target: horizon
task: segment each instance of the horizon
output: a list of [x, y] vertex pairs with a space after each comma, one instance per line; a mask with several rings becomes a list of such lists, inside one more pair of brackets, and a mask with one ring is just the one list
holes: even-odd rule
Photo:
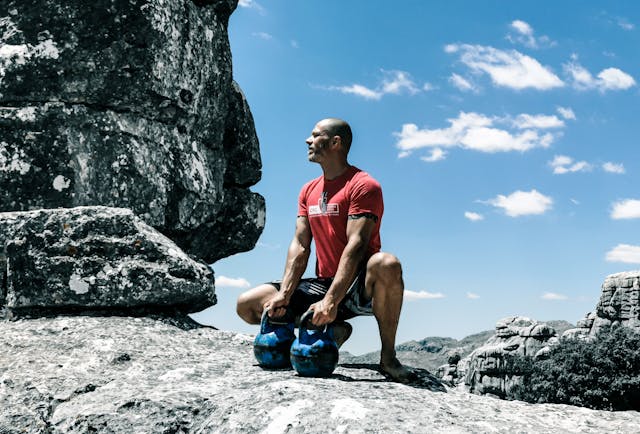
[[[246, 325], [235, 314], [235, 298], [247, 288], [282, 277], [288, 244], [293, 234], [299, 189], [305, 182], [322, 174], [320, 167], [307, 161], [305, 140], [318, 119], [335, 116], [347, 120], [355, 133], [349, 163], [368, 172], [382, 184], [385, 206], [381, 230], [382, 250], [395, 254], [404, 265], [405, 297], [396, 344], [428, 337], [449, 337], [458, 339], [493, 328], [502, 317], [521, 315], [540, 321], [564, 320], [573, 324], [597, 306], [602, 282], [609, 274], [640, 269], [640, 192], [633, 180], [640, 170], [638, 105], [640, 71], [636, 59], [639, 44], [640, 4], [621, 2], [602, 5], [592, 0], [537, 4], [453, 1], [444, 3], [405, 2], [397, 7], [376, 7], [370, 2], [277, 2], [242, 0], [230, 19], [229, 32], [235, 79], [245, 94], [254, 118], [263, 160], [263, 178], [252, 190], [265, 196], [267, 208], [266, 226], [255, 249], [215, 262], [217, 305], [193, 316], [200, 322], [244, 333], [257, 333], [257, 326]], [[357, 355], [380, 349], [375, 319], [363, 317], [352, 320], [354, 333], [341, 349]], [[312, 255], [306, 275], [311, 277], [315, 263]]]

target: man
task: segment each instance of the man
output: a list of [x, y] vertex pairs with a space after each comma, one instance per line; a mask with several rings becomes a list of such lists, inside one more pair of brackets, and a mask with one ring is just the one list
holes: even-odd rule
[[[317, 163], [322, 167], [323, 175], [305, 184], [300, 193], [298, 215], [294, 237], [289, 247], [282, 281], [265, 284], [247, 291], [238, 298], [237, 311], [240, 317], [251, 324], [259, 324], [264, 309], [269, 309], [268, 316], [275, 318], [282, 317], [290, 308], [296, 316], [309, 309], [313, 310], [312, 325], [319, 326], [332, 323], [338, 344], [342, 344], [351, 334], [351, 326], [343, 321], [358, 315], [374, 315], [377, 321], [382, 345], [381, 349], [380, 368], [385, 375], [396, 381], [407, 382], [413, 374], [397, 360], [395, 352], [395, 339], [403, 298], [403, 285], [401, 264], [395, 256], [380, 251], [380, 225], [383, 212], [382, 192], [379, 184], [371, 176], [349, 164], [347, 158], [352, 139], [351, 128], [344, 120], [329, 118], [318, 122], [307, 140], [309, 161]], [[309, 258], [312, 238], [316, 244], [316, 279], [302, 279]]]

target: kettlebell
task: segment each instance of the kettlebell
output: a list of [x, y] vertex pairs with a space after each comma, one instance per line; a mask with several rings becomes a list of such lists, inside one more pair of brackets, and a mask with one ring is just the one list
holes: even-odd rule
[[301, 317], [299, 328], [299, 337], [295, 340], [291, 346], [290, 354], [291, 364], [300, 376], [311, 377], [328, 377], [334, 370], [338, 363], [339, 354], [337, 345], [328, 327], [324, 326], [321, 330], [311, 329], [308, 324], [313, 315], [313, 311], [309, 310]]
[[260, 331], [256, 336], [254, 342], [254, 354], [260, 366], [264, 368], [275, 369], [290, 367], [290, 360], [289, 353], [291, 345], [295, 338], [294, 329], [294, 323], [281, 319], [273, 319], [268, 316], [268, 308], [262, 313]]

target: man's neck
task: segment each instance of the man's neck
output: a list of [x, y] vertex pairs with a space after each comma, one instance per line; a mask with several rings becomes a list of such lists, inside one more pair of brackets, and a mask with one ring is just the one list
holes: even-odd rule
[[321, 165], [323, 172], [324, 178], [328, 180], [333, 180], [345, 173], [350, 166], [346, 160], [345, 161], [341, 161], [322, 164]]

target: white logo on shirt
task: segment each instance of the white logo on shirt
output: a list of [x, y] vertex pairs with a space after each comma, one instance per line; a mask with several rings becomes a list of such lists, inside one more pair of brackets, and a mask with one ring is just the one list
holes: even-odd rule
[[327, 203], [328, 194], [325, 190], [321, 195], [318, 201], [318, 205], [310, 205], [308, 213], [310, 216], [335, 215], [339, 215], [339, 204], [335, 203]]

